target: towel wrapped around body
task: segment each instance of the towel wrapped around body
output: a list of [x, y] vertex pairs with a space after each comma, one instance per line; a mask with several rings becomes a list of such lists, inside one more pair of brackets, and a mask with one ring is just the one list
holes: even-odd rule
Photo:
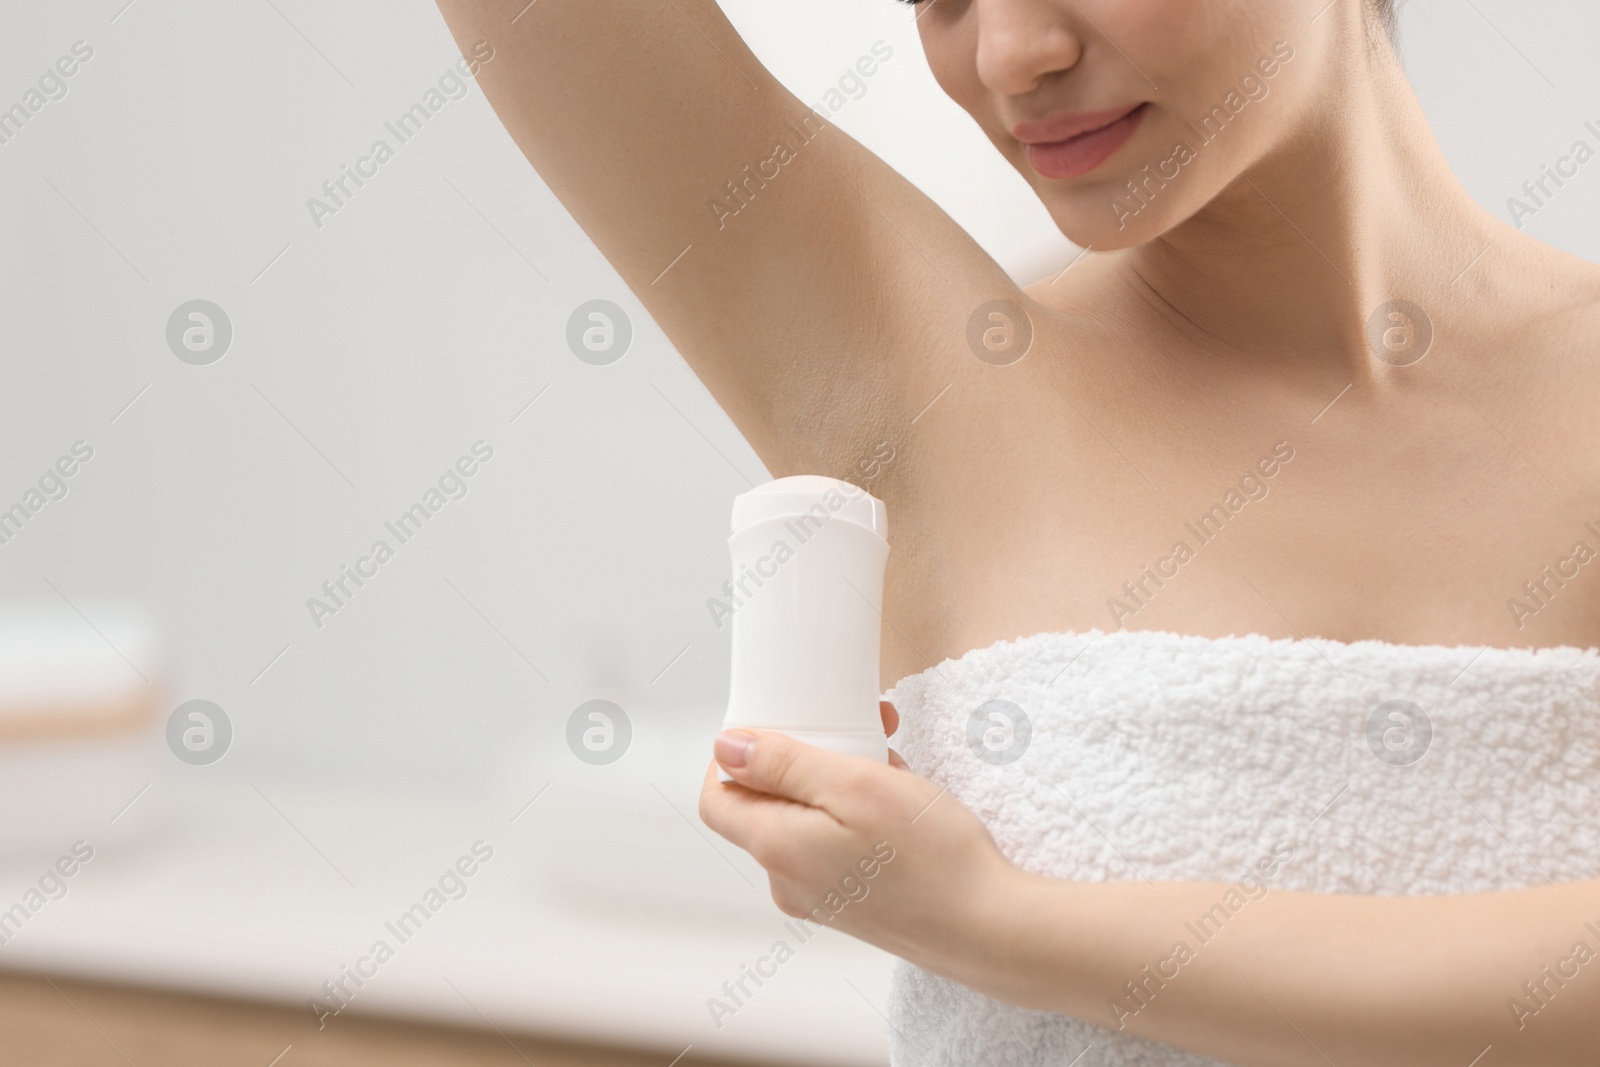
[[[1600, 877], [1600, 651], [1591, 648], [1507, 649], [1237, 636], [1210, 638], [1153, 631], [1040, 633], [978, 649], [901, 680], [886, 694], [901, 716], [892, 744], [915, 772], [944, 787], [983, 819], [1005, 856], [1027, 871], [1079, 881], [1181, 880], [1231, 883], [1213, 908], [1173, 934], [1195, 955], [1272, 889], [1387, 895], [1481, 892]], [[1103, 1017], [1095, 1021], [1017, 1008], [901, 962], [893, 975], [888, 1013], [892, 1067], [1217, 1067], [1220, 1061], [1136, 1037], [1119, 1028], [1160, 997], [1154, 982], [1109, 996]]]

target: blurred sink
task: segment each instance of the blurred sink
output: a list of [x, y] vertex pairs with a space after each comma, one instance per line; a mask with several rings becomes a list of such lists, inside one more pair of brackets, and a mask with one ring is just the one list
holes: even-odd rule
[[[0, 605], [0, 863], [8, 867], [51, 862], [79, 840], [93, 846], [116, 830], [123, 839], [154, 822], [150, 817], [162, 799], [145, 795], [163, 767], [163, 744], [158, 712], [165, 697], [163, 657], [154, 622], [137, 608], [119, 603], [83, 602], [74, 607], [62, 602]], [[143, 805], [137, 819], [124, 817], [133, 803]]]

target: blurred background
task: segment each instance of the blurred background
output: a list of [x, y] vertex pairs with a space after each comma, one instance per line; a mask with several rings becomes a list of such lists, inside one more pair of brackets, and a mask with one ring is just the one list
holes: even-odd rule
[[[728, 644], [706, 607], [728, 573], [726, 533], [732, 497], [769, 477], [753, 452], [515, 148], [468, 77], [432, 4], [290, 0], [100, 0], [5, 6], [0, 44], [0, 458], [0, 986], [0, 1031], [33, 1053], [15, 1062], [326, 1063], [516, 1062], [882, 1064], [890, 957], [825, 930], [730, 1015], [715, 1018], [708, 1002], [787, 932], [758, 865], [698, 824], [695, 799], [727, 694]], [[1600, 260], [1600, 16], [1578, 0], [1415, 0], [1403, 9], [1402, 52], [1448, 157], [1479, 202], [1555, 246]], [[930, 78], [908, 9], [889, 0], [721, 1], [756, 53], [802, 100], [818, 101], [881, 39], [894, 53], [832, 119], [923, 188], [1023, 284], [1061, 268], [1074, 253], [1024, 184]], [[568, 340], [595, 300], [628, 326], [600, 356]], [[1535, 206], [1524, 189], [1582, 143], [1586, 161]], [[388, 125], [432, 92], [430, 118], [403, 140]], [[381, 137], [395, 150], [358, 184], [345, 176]], [[394, 927], [419, 902], [428, 918]]]

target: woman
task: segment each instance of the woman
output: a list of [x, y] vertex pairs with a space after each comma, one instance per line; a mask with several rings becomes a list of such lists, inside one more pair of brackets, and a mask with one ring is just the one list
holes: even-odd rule
[[487, 39], [501, 58], [481, 72], [485, 92], [529, 160], [705, 382], [774, 475], [826, 474], [861, 483], [887, 502], [893, 533], [884, 609], [884, 723], [904, 757], [884, 767], [761, 733], [724, 734], [715, 753], [737, 784], [706, 776], [702, 817], [767, 867], [777, 903], [899, 954], [890, 1015], [892, 1060], [908, 1064], [1574, 1064], [1600, 1061], [1600, 836], [1600, 565], [1600, 422], [1594, 418], [1600, 271], [1496, 221], [1453, 179], [1389, 44], [1394, 11], [1372, 0], [920, 0], [916, 22], [933, 74], [1031, 184], [1066, 237], [1090, 251], [1023, 290], [915, 187], [776, 83], [709, 0], [440, 0], [462, 50]]

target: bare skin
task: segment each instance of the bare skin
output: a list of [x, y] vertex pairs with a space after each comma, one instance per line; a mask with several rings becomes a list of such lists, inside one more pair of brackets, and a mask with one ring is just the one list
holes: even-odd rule
[[[1500, 893], [1375, 897], [1276, 890], [1248, 906], [1255, 911], [1177, 970], [1167, 963], [1188, 919], [1215, 905], [1229, 886], [1202, 882], [1077, 882], [1023, 872], [1002, 858], [976, 816], [927, 781], [902, 768], [827, 753], [775, 733], [727, 731], [717, 741], [717, 757], [738, 784], [722, 786], [708, 767], [700, 809], [708, 824], [749, 851], [768, 869], [774, 899], [786, 914], [828, 924], [1001, 1001], [1032, 1009], [1061, 1012], [1248, 1067], [1461, 1067], [1484, 1064], [1557, 1067], [1593, 1064], [1600, 1041], [1600, 964], [1593, 952], [1600, 927], [1600, 883], [1584, 881]], [[1146, 1008], [1130, 1018], [1111, 1003], [1152, 965], [1169, 978]], [[842, 908], [827, 906], [847, 874], [870, 891]], [[1534, 1014], [1523, 984], [1545, 982], [1546, 1003]], [[1525, 999], [1527, 1014], [1514, 1018], [1506, 1004], [1513, 995]], [[927, 1047], [915, 1032], [904, 1038], [913, 1050]], [[864, 857], [888, 860], [863, 870]], [[922, 1051], [910, 1062], [938, 1062]]]
[[[710, 0], [439, 0], [463, 53], [485, 39], [497, 53], [478, 78], [516, 142], [740, 428], [774, 476], [821, 472], [861, 483], [889, 504], [892, 546], [885, 598], [882, 685], [999, 640], [1050, 630], [1128, 629], [1498, 647], [1600, 646], [1600, 562], [1533, 601], [1523, 587], [1583, 542], [1600, 550], [1600, 430], [1594, 417], [1600, 269], [1535, 241], [1476, 206], [1449, 171], [1397, 62], [1360, 0], [924, 0], [917, 23], [933, 74], [1033, 186], [1066, 236], [1092, 252], [1022, 290], [926, 196], [835, 127], [800, 142], [789, 128], [810, 110], [766, 73]], [[1294, 1030], [1264, 1015], [1240, 974], [1304, 991], [1289, 1014], [1360, 1063], [1452, 1063], [1468, 1043], [1530, 1050], [1495, 1062], [1579, 1063], [1596, 1036], [1578, 1024], [1510, 1035], [1498, 1000], [1467, 1013], [1450, 996], [1519, 989], [1529, 961], [1600, 912], [1600, 882], [1482, 897], [1470, 923], [1492, 935], [1463, 942], [1458, 898], [1414, 898], [1398, 920], [1391, 900], [1284, 893], [1271, 897], [1276, 936], [1317, 937], [1318, 975], [1300, 973], [1267, 934], [1196, 971], [1188, 1004], [1141, 1017], [1138, 1033], [1249, 1064], [1319, 1063]], [[1000, 859], [976, 818], [922, 819], [906, 854], [964, 855], [985, 891], [898, 877], [900, 911], [859, 909], [850, 932], [1003, 999], [1094, 1017], [1082, 990], [1148, 962], [1149, 917], [1188, 903], [1147, 900], [1148, 885], [1036, 884]], [[765, 734], [741, 787], [708, 781], [702, 816], [774, 870], [774, 897], [793, 905], [827, 886], [860, 842], [835, 832], [855, 820], [870, 835], [937, 791], [902, 768], [864, 767]], [[1141, 126], [1111, 161], [1078, 178], [1045, 178], [1012, 131], [1017, 122], [1145, 103]], [[1123, 588], [1169, 554], [1185, 530], [1281, 444], [1293, 449], [1251, 501], [1165, 583], [1133, 600]], [[996, 299], [1019, 307], [1034, 336], [1024, 358], [1004, 365], [978, 358], [966, 331], [977, 308]], [[1418, 305], [1433, 337], [1421, 361], [1400, 365], [1368, 343], [1368, 319], [1395, 298]], [[733, 217], [718, 218], [708, 205], [783, 138], [796, 151]], [[1194, 156], [1132, 214], [1118, 191], [1184, 139]], [[1057, 939], [1038, 945], [996, 919], [996, 899], [1062, 915]], [[1208, 143], [1190, 125], [1249, 76], [1265, 87]], [[1384, 922], [1402, 922], [1431, 948], [1398, 969], [1381, 936]], [[1600, 1016], [1600, 990], [1574, 987], [1566, 1000]], [[1281, 44], [1293, 51], [1269, 78], [1258, 65]], [[1393, 1009], [1383, 1026], [1359, 1009], [1375, 1002]], [[1206, 898], [1216, 887], [1183, 884], [1170, 892]], [[1378, 931], [1338, 941], [1330, 929]]]

